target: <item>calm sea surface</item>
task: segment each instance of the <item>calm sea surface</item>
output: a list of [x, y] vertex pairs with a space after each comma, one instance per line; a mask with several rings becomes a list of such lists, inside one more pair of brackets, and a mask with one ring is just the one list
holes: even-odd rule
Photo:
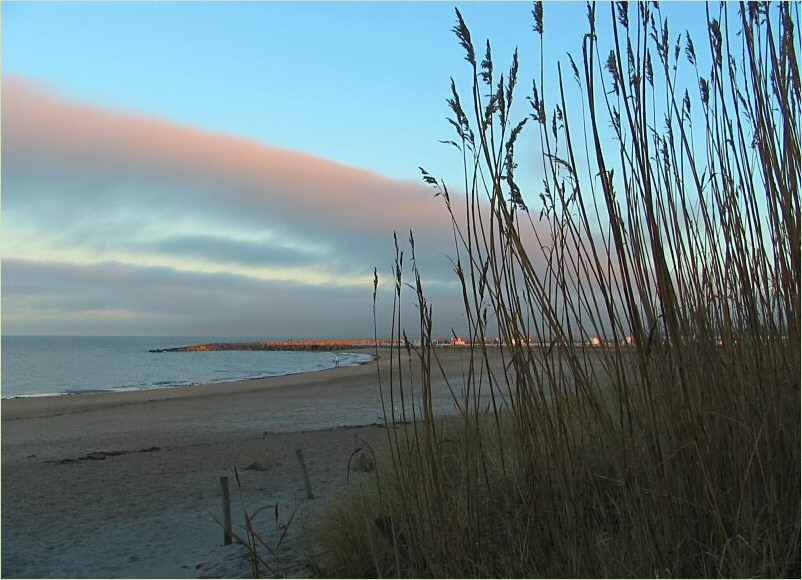
[[[336, 352], [229, 351], [207, 352], [151, 353], [150, 349], [216, 342], [233, 342], [261, 340], [250, 338], [188, 337], [90, 337], [2, 336], [2, 361], [1, 394], [3, 398], [102, 391], [137, 390], [268, 377], [321, 370], [334, 367]], [[340, 353], [340, 366], [352, 366], [372, 360], [369, 355]]]

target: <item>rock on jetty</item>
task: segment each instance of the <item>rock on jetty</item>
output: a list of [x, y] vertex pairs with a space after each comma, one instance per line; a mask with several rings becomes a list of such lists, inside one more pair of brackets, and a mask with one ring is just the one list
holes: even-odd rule
[[248, 342], [231, 342], [215, 343], [160, 349], [152, 349], [148, 352], [156, 353], [171, 352], [188, 352], [245, 350], [260, 351], [328, 351], [359, 348], [372, 348], [376, 346], [390, 346], [394, 341], [381, 339], [377, 341], [373, 339], [337, 339], [333, 340], [308, 340]]

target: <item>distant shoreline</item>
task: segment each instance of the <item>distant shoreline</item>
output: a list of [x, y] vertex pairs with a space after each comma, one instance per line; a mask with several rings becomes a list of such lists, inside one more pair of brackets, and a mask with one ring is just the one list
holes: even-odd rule
[[[149, 353], [225, 351], [332, 351], [348, 349], [403, 348], [408, 343], [396, 339], [328, 339], [326, 340], [303, 340], [216, 342], [175, 347], [150, 349]], [[532, 348], [580, 348], [631, 347], [635, 344], [631, 337], [617, 341], [595, 337], [588, 340], [567, 342], [555, 341], [527, 340], [524, 344]], [[459, 338], [447, 341], [438, 338], [432, 342], [432, 347], [498, 347], [506, 345], [499, 339], [487, 339], [483, 342], [474, 343]], [[411, 340], [409, 344], [414, 347], [420, 347], [419, 341]]]

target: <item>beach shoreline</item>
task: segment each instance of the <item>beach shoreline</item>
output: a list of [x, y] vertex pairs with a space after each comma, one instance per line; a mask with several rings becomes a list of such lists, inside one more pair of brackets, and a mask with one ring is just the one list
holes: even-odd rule
[[0, 404], [3, 421], [32, 416], [45, 416], [67, 412], [81, 412], [88, 409], [108, 407], [172, 399], [184, 399], [199, 396], [215, 396], [227, 394], [234, 394], [256, 390], [293, 388], [298, 382], [292, 377], [305, 377], [338, 369], [355, 368], [376, 364], [376, 349], [353, 349], [348, 353], [369, 355], [372, 359], [352, 365], [309, 370], [266, 377], [259, 377], [186, 384], [165, 385], [143, 388], [109, 389], [100, 388], [85, 391], [36, 395], [17, 395], [2, 398]]
[[238, 342], [226, 343], [225, 348], [163, 347], [178, 344], [195, 344], [205, 338], [170, 338], [162, 340], [150, 337], [94, 337], [3, 336], [3, 379], [0, 397], [4, 399], [81, 394], [87, 392], [116, 392], [177, 387], [274, 377], [370, 362], [374, 357], [375, 345], [348, 345], [352, 348], [338, 348], [333, 344], [321, 344], [316, 349], [288, 348], [247, 348], [251, 343]]
[[[82, 395], [7, 399], [2, 401], [2, 576], [7, 577], [249, 577], [250, 571], [242, 547], [222, 545], [220, 477], [227, 477], [234, 488], [236, 466], [241, 488], [233, 489], [235, 528], [243, 523], [242, 513], [267, 505], [280, 505], [280, 519], [298, 510], [286, 538], [278, 573], [303, 577], [307, 524], [319, 516], [327, 500], [347, 485], [349, 459], [354, 450], [366, 444], [381, 450], [388, 440], [378, 383], [381, 375], [386, 382], [390, 364], [389, 350], [379, 350], [379, 359], [369, 364], [261, 379], [137, 391], [88, 393]], [[445, 370], [457, 381], [462, 375], [468, 350], [442, 352]], [[300, 448], [305, 456], [315, 500], [307, 499], [296, 452]], [[267, 528], [275, 529], [275, 522], [266, 517]]]
[[[34, 394], [25, 394], [2, 396], [0, 400], [5, 401], [20, 399], [37, 399], [51, 397], [65, 397], [104, 394], [110, 394], [145, 391], [155, 391], [211, 385], [237, 383], [288, 376], [321, 372], [335, 368], [367, 365], [375, 362], [377, 356], [372, 352], [367, 352], [368, 348], [360, 348], [336, 353], [342, 355], [364, 355], [371, 358], [343, 364], [333, 363], [330, 367], [306, 370], [292, 371], [264, 376], [183, 383], [164, 383], [152, 386], [140, 387], [100, 388], [88, 390]], [[179, 350], [162, 350], [150, 352], [168, 353], [183, 352]]]

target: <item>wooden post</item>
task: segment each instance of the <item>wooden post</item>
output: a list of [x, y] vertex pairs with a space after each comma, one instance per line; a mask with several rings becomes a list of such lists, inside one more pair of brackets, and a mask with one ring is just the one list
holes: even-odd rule
[[297, 449], [296, 451], [300, 464], [306, 490], [307, 498], [310, 499], [314, 499], [308, 474], [303, 455], [302, 449]]
[[220, 482], [222, 494], [222, 504], [224, 528], [224, 544], [229, 546], [232, 542], [232, 527], [231, 514], [230, 499], [228, 477], [222, 476], [220, 478]]

